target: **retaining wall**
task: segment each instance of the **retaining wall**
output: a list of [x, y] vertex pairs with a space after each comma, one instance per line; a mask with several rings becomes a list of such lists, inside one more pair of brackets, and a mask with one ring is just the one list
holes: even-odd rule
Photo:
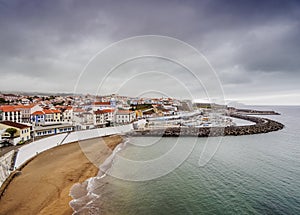
[[37, 154], [54, 147], [60, 145], [78, 141], [83, 140], [95, 138], [108, 135], [119, 134], [131, 131], [133, 128], [132, 124], [128, 124], [130, 125], [126, 125], [115, 127], [111, 127], [103, 128], [88, 130], [84, 130], [68, 133], [64, 133], [53, 136], [39, 140], [24, 146], [20, 148], [16, 159], [15, 168], [19, 168], [24, 162]]
[[11, 162], [14, 154], [14, 150], [13, 150], [9, 152], [0, 157], [0, 188], [1, 186], [8, 176], [10, 175], [11, 171], [10, 172]]

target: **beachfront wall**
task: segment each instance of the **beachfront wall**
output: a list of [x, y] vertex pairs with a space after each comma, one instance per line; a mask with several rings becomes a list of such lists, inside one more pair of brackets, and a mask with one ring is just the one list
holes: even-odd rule
[[133, 129], [133, 125], [131, 124], [126, 125], [113, 127], [111, 127], [101, 128], [89, 130], [83, 130], [75, 132], [70, 133], [66, 138], [63, 143], [63, 144], [73, 142], [78, 141], [105, 136], [116, 134], [120, 134], [132, 131]]
[[28, 160], [38, 154], [44, 151], [59, 145], [65, 144], [78, 141], [90, 139], [108, 135], [119, 134], [125, 133], [133, 130], [132, 124], [124, 125], [123, 126], [113, 127], [102, 128], [90, 130], [85, 130], [68, 133], [64, 133], [53, 136], [39, 140], [24, 146], [20, 148], [16, 158], [15, 168], [18, 168]]
[[46, 150], [54, 147], [60, 144], [67, 135], [67, 133], [62, 133], [64, 134], [60, 134], [48, 137], [48, 138], [41, 139], [26, 145], [20, 148], [19, 149], [16, 159], [15, 166], [17, 168], [19, 167], [26, 161], [39, 153], [40, 153]]
[[11, 163], [14, 153], [13, 149], [12, 151], [9, 152], [0, 157], [0, 188], [1, 186], [6, 179], [10, 174], [11, 171], [10, 170]]

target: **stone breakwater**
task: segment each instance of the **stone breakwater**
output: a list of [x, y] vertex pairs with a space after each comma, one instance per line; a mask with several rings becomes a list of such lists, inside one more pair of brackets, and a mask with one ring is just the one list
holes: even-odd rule
[[284, 125], [276, 121], [265, 118], [262, 118], [244, 115], [236, 114], [230, 114], [229, 116], [241, 119], [251, 121], [256, 123], [253, 125], [238, 126], [220, 127], [203, 127], [199, 128], [193, 127], [170, 127], [163, 129], [154, 129], [135, 131], [128, 133], [129, 135], [136, 136], [159, 136], [168, 137], [191, 136], [205, 137], [214, 136], [230, 136], [249, 135], [253, 134], [266, 133], [283, 129]]
[[280, 115], [280, 114], [274, 111], [263, 111], [259, 110], [245, 109], [235, 109], [234, 113], [235, 112], [239, 114], [243, 114], [256, 115]]

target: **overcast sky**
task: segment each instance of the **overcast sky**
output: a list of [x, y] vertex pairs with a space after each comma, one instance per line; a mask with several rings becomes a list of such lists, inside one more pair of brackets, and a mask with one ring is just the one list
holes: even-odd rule
[[[163, 35], [179, 39], [194, 47], [205, 56], [215, 70], [224, 90], [225, 99], [251, 104], [300, 104], [300, 1], [275, 0], [265, 1], [216, 1], [212, 0], [202, 1], [98, 1], [75, 1], [69, 0], [55, 1], [25, 0], [21, 1], [7, 0], [0, 0], [0, 91], [59, 92], [73, 92], [78, 78], [82, 70], [92, 57], [101, 50], [113, 43], [126, 38], [141, 35]], [[158, 81], [152, 80], [153, 88], [165, 79], [159, 77], [160, 73], [152, 73]], [[110, 87], [113, 94], [114, 88], [121, 88], [112, 81]], [[174, 67], [170, 66], [171, 72], [185, 74]], [[87, 89], [91, 86], [88, 81], [79, 89]], [[100, 69], [99, 74], [103, 76], [108, 72]], [[142, 81], [151, 80], [147, 77], [139, 76]], [[90, 81], [94, 79], [93, 75], [89, 75]], [[128, 91], [117, 91], [121, 94]], [[177, 97], [185, 97], [179, 93]], [[131, 84], [133, 90], [137, 88]]]

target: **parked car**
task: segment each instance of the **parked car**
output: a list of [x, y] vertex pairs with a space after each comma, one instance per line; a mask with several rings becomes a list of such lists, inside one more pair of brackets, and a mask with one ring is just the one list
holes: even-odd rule
[[12, 145], [9, 139], [3, 139], [1, 140], [0, 141], [0, 147], [3, 147], [12, 146], [13, 144]]

